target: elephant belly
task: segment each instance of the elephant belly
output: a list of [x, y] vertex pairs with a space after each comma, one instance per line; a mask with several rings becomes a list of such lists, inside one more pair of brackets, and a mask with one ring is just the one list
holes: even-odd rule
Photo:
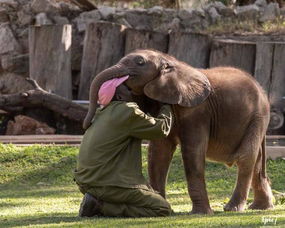
[[241, 140], [242, 139], [238, 140], [237, 138], [236, 142], [234, 142], [231, 140], [211, 140], [211, 138], [208, 145], [208, 149], [206, 154], [206, 158], [211, 161], [214, 161], [224, 163], [228, 165], [228, 166], [232, 166], [236, 161], [236, 153], [235, 153]]
[[[214, 161], [221, 162], [228, 164], [233, 164], [236, 160], [237, 156], [236, 153], [242, 141], [244, 136], [247, 132], [249, 126], [253, 116], [253, 110], [249, 110], [241, 104], [240, 105], [238, 99], [231, 102], [225, 101], [222, 106], [218, 111], [214, 111], [211, 113], [219, 113], [215, 116], [211, 117], [210, 130], [208, 148], [206, 155], [207, 158]], [[238, 110], [236, 106], [242, 106], [244, 109]], [[226, 97], [226, 95], [223, 96]]]

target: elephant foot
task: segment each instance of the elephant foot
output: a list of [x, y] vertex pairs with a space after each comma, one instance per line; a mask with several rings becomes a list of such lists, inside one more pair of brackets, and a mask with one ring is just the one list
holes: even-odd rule
[[274, 208], [274, 204], [273, 206], [272, 202], [253, 202], [249, 207], [249, 209], [256, 210], [265, 210]]
[[273, 196], [270, 188], [268, 184], [267, 183], [268, 188], [258, 189], [259, 191], [256, 190], [255, 192], [255, 196], [253, 202], [249, 207], [249, 209], [256, 210], [264, 210], [274, 208], [273, 202], [274, 196]]
[[245, 203], [243, 203], [235, 204], [230, 202], [228, 203], [224, 206], [224, 211], [230, 211], [239, 212], [244, 210]]
[[192, 214], [206, 214], [210, 215], [214, 214], [214, 213], [211, 208], [193, 208], [191, 212], [189, 213]]

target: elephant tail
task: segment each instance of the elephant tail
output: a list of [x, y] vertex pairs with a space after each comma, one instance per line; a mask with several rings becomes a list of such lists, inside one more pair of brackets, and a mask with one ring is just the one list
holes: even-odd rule
[[261, 148], [262, 163], [261, 172], [262, 177], [267, 178], [266, 173], [266, 153], [265, 140], [265, 136], [264, 136], [262, 141]]

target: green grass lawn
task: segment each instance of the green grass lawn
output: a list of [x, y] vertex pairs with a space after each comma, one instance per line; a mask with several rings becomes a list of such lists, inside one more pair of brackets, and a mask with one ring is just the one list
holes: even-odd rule
[[[268, 172], [272, 182], [272, 187], [276, 195], [275, 210], [255, 211], [247, 210], [242, 213], [223, 212], [223, 205], [228, 201], [234, 186], [236, 175], [236, 168], [227, 168], [223, 165], [214, 163], [207, 163], [207, 169], [206, 174], [208, 191], [211, 205], [215, 212], [213, 216], [189, 215], [191, 204], [187, 191], [180, 151], [176, 151], [169, 175], [167, 190], [167, 198], [176, 212], [175, 216], [164, 218], [141, 218], [137, 219], [121, 218], [94, 218], [90, 219], [77, 217], [79, 206], [82, 196], [73, 181], [72, 172], [75, 165], [78, 148], [72, 147], [40, 146], [22, 147], [0, 144], [0, 227], [124, 227], [263, 227], [285, 227], [285, 197], [279, 192], [285, 192], [285, 160], [268, 161]], [[144, 171], [146, 175], [146, 154], [144, 150]], [[266, 223], [264, 219], [273, 219]], [[252, 193], [249, 200], [252, 200]]]

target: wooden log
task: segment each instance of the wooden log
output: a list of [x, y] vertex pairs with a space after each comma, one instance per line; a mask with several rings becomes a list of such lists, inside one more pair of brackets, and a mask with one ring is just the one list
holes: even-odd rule
[[57, 95], [46, 91], [39, 87], [36, 81], [29, 79], [30, 83], [34, 86], [34, 89], [21, 93], [10, 94], [6, 95], [0, 95], [0, 109], [10, 112], [13, 111], [19, 112], [22, 108], [29, 107], [33, 107], [46, 108], [63, 116], [68, 118], [68, 119], [76, 121], [82, 123], [87, 113], [88, 109], [87, 107], [74, 103], [70, 100]]
[[143, 30], [127, 29], [126, 32], [126, 41], [125, 54], [127, 54], [137, 49], [147, 49], [145, 48], [153, 49], [166, 53], [168, 48], [168, 35], [163, 33], [148, 31]]
[[34, 26], [30, 27], [29, 34], [29, 41], [30, 63], [30, 77], [38, 82], [41, 87], [48, 91], [69, 99], [73, 98], [72, 97], [72, 87], [71, 64], [71, 33], [72, 29], [71, 25], [47, 25], [43, 26], [37, 27]]
[[209, 36], [201, 34], [176, 32], [170, 34], [169, 47], [168, 54], [169, 54], [175, 57], [179, 60], [183, 61], [189, 64], [194, 67], [201, 68], [208, 68], [209, 64], [209, 59], [211, 44], [211, 39]]
[[274, 44], [272, 43], [262, 42], [258, 42], [256, 45], [256, 56], [255, 69], [254, 76], [266, 92], [268, 96], [269, 94], [271, 80], [271, 76], [273, 61], [274, 48]]
[[228, 40], [223, 40], [219, 39], [213, 41], [212, 46], [210, 58], [210, 67], [223, 66], [230, 66], [234, 67], [239, 68], [253, 75], [254, 75], [255, 69], [256, 44], [253, 42], [244, 41]]
[[272, 69], [272, 73], [271, 78], [272, 76], [270, 87], [269, 97], [271, 105], [283, 111], [284, 107], [285, 101], [283, 98], [285, 98], [285, 67], [284, 63], [285, 51], [285, 43], [283, 42], [278, 42], [280, 43], [275, 43], [274, 47], [273, 64]]
[[[45, 91], [33, 90], [29, 90], [28, 92], [22, 93], [3, 95], [0, 96], [0, 108], [7, 111], [11, 111], [10, 107], [44, 107], [50, 110], [60, 114], [64, 117], [67, 117], [68, 119], [76, 121], [82, 123], [87, 113], [87, 108], [83, 106], [74, 103], [70, 100], [51, 93]], [[20, 112], [20, 109], [15, 110]]]
[[82, 61], [80, 81], [79, 92], [78, 99], [89, 99], [89, 88], [91, 83], [93, 79], [98, 73], [107, 68], [113, 65], [119, 61], [124, 55], [124, 51], [125, 47], [124, 43], [125, 41], [125, 31], [126, 27], [122, 25], [106, 22], [100, 22], [96, 23], [90, 23], [87, 29], [84, 42], [84, 47]]

